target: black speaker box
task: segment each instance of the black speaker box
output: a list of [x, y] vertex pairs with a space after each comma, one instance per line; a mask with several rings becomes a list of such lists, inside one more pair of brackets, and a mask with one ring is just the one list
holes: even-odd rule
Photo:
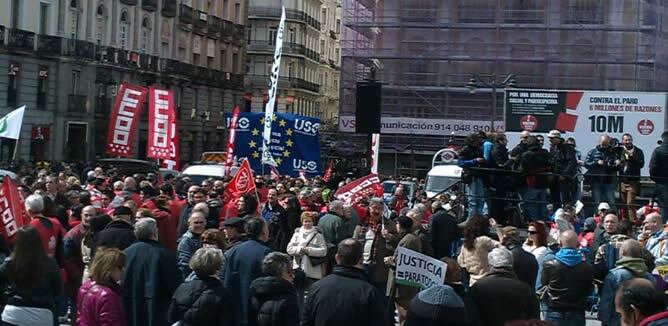
[[356, 132], [369, 134], [374, 133], [380, 133], [381, 125], [381, 94], [382, 88], [380, 83], [376, 82], [361, 82], [356, 84], [356, 108], [355, 112], [356, 122]]

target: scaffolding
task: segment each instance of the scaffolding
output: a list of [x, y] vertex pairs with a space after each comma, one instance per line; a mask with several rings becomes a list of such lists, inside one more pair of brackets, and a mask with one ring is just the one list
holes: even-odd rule
[[[355, 85], [372, 74], [383, 84], [382, 116], [490, 121], [492, 114], [492, 90], [481, 89], [472, 96], [466, 86], [472, 74], [494, 74], [500, 78], [514, 73], [517, 87], [528, 88], [639, 91], [666, 91], [668, 87], [667, 24], [663, 24], [663, 17], [668, 14], [666, 1], [648, 0], [355, 0], [343, 0], [342, 5], [342, 22], [341, 115], [355, 115]], [[419, 147], [428, 147], [433, 151], [442, 146], [445, 135], [423, 136]], [[416, 140], [412, 137], [389, 137], [394, 143], [381, 142], [387, 148], [402, 148]], [[503, 90], [497, 93], [497, 117], [503, 117]]]

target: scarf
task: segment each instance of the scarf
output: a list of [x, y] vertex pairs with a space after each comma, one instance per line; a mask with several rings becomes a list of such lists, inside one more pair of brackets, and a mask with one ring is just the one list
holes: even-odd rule
[[571, 248], [561, 248], [556, 254], [556, 259], [560, 262], [569, 267], [573, 267], [582, 262], [582, 254], [579, 250]]

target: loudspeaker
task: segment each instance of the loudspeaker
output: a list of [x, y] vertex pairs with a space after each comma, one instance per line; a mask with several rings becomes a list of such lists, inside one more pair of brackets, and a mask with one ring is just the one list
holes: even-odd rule
[[382, 88], [380, 83], [376, 82], [361, 82], [356, 84], [356, 108], [355, 112], [356, 122], [356, 132], [369, 134], [374, 133], [380, 133], [381, 125], [381, 94]]

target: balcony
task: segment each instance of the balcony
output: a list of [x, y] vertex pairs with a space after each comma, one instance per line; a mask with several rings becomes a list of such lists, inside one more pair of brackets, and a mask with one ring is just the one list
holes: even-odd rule
[[155, 12], [157, 10], [157, 6], [158, 0], [142, 0], [142, 8], [147, 11]]
[[337, 38], [337, 34], [332, 30], [329, 31], [330, 38], [332, 38], [334, 40], [338, 39]]
[[216, 16], [211, 15], [210, 14], [208, 18], [207, 35], [211, 37], [218, 38], [219, 35], [222, 29], [222, 19]]
[[338, 69], [338, 67], [335, 61], [331, 59], [328, 60], [329, 62], [330, 67], [334, 69]]
[[47, 35], [38, 35], [37, 44], [37, 50], [40, 54], [49, 55], [61, 55], [63, 47], [63, 38], [55, 36]]
[[172, 74], [176, 73], [176, 66], [178, 63], [178, 61], [171, 59], [161, 59], [160, 62], [160, 72], [166, 73], [168, 74]]
[[139, 2], [136, 0], [120, 0], [121, 3], [127, 5], [135, 5]]
[[177, 8], [177, 1], [175, 0], [163, 0], [163, 6], [161, 12], [164, 17], [174, 17], [176, 16]]
[[86, 59], [95, 60], [97, 56], [96, 49], [96, 45], [93, 43], [85, 41], [68, 39], [67, 44], [66, 54], [77, 57]]
[[194, 21], [193, 25], [196, 32], [200, 33], [204, 33], [204, 31], [207, 25], [207, 20], [208, 16], [205, 12], [198, 10], [194, 10]]
[[320, 54], [317, 52], [313, 50], [307, 48], [305, 52], [306, 52], [306, 57], [317, 62], [321, 61], [320, 60]]
[[289, 77], [288, 79], [292, 88], [296, 88], [303, 89], [313, 92], [318, 93], [320, 90], [320, 85], [306, 81], [300, 78]]
[[19, 29], [9, 29], [7, 47], [22, 50], [26, 50], [30, 51], [34, 50], [35, 44], [35, 33]]
[[236, 45], [240, 46], [244, 44], [245, 40], [245, 29], [244, 25], [236, 24], [234, 24], [233, 43]]
[[244, 76], [239, 74], [232, 74], [231, 77], [231, 84], [232, 88], [237, 89], [243, 89], [244, 87]]
[[184, 24], [191, 24], [193, 21], [193, 11], [192, 7], [185, 5], [181, 4], [179, 8], [179, 21]]
[[139, 58], [139, 68], [143, 70], [153, 71], [154, 72], [158, 72], [158, 57], [153, 56], [144, 54], [141, 54]]
[[102, 118], [108, 118], [109, 114], [111, 113], [112, 101], [111, 99], [104, 97], [96, 97], [96, 102], [95, 115]]
[[102, 84], [109, 85], [114, 83], [113, 75], [113, 71], [111, 67], [99, 66], [97, 68], [96, 66], [95, 81], [93, 81], [97, 84]]
[[[247, 47], [247, 51], [254, 52], [262, 52], [273, 53], [275, 49], [275, 43], [267, 41], [260, 41], [252, 40], [250, 44]], [[304, 45], [296, 43], [283, 43], [282, 53], [289, 55], [299, 55], [306, 56], [306, 49]]]
[[235, 31], [233, 22], [227, 20], [223, 20], [222, 27], [222, 34], [223, 38], [233, 39]]
[[83, 95], [79, 95], [72, 94], [68, 95], [68, 112], [77, 113], [85, 113], [88, 111], [87, 108], [87, 96]]

